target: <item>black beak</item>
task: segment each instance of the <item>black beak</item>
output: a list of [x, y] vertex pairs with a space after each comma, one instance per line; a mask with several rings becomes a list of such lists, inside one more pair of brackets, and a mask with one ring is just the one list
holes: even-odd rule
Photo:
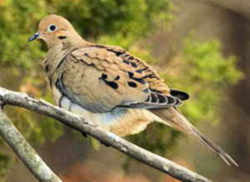
[[37, 39], [38, 37], [39, 39], [40, 34], [38, 32], [36, 33], [28, 39], [29, 42]]

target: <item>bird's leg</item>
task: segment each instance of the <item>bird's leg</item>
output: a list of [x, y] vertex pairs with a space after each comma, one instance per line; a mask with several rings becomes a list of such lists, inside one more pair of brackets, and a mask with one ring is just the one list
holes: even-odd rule
[[0, 102], [0, 111], [2, 111], [3, 110], [5, 105], [3, 101], [1, 99]]
[[100, 143], [107, 147], [110, 147], [111, 145], [103, 141], [100, 141]]
[[85, 133], [86, 132], [81, 131], [81, 133], [85, 138], [89, 136]]

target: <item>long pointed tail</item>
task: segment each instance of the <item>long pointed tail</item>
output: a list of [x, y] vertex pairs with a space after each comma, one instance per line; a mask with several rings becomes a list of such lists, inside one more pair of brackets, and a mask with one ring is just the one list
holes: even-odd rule
[[161, 123], [169, 125], [176, 129], [180, 130], [185, 133], [195, 136], [204, 144], [218, 155], [225, 163], [229, 165], [229, 166], [234, 165], [238, 167], [238, 165], [235, 161], [230, 155], [223, 151], [223, 149], [217, 145], [199, 131], [180, 113], [174, 108], [168, 108], [170, 109], [155, 110], [151, 110], [151, 112], [152, 112], [168, 123], [163, 122]]

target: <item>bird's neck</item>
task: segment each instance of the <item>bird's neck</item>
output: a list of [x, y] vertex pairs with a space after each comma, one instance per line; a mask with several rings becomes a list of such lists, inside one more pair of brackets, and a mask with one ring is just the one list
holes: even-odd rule
[[93, 43], [88, 42], [83, 39], [80, 39], [77, 41], [71, 43], [73, 44], [69, 45], [63, 44], [59, 44], [49, 47], [47, 56], [45, 58], [42, 63], [42, 66], [45, 72], [49, 78], [53, 76], [61, 62], [64, 58], [67, 55], [72, 51], [77, 48], [84, 47], [86, 47], [92, 44]]
[[58, 44], [57, 46], [50, 47], [48, 51], [48, 53], [44, 60], [43, 59], [42, 65], [47, 76], [51, 76], [56, 70], [56, 68], [60, 62], [67, 53], [68, 50], [63, 48], [62, 44]]

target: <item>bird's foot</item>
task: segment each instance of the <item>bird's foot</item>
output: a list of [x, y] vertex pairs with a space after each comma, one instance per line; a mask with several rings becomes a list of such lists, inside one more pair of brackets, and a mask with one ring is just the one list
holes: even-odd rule
[[89, 136], [84, 132], [81, 132], [82, 134], [85, 138]]
[[110, 147], [111, 145], [103, 141], [100, 141], [100, 143], [107, 147]]

